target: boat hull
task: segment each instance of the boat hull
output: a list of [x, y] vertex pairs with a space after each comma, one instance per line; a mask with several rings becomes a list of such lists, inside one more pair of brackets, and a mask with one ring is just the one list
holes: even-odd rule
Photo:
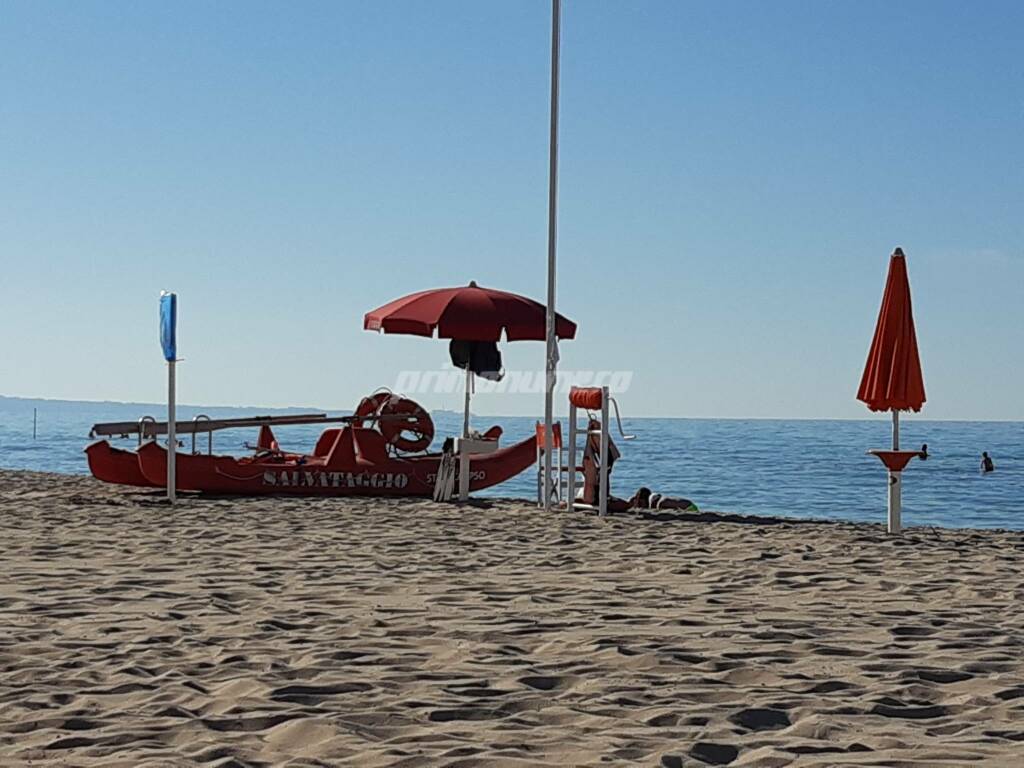
[[[342, 464], [318, 457], [292, 457], [282, 460], [259, 460], [221, 456], [176, 454], [176, 484], [179, 490], [235, 495], [363, 496], [428, 497], [432, 495], [441, 458], [439, 454], [403, 458], [391, 457], [374, 463], [356, 462]], [[535, 461], [535, 439], [531, 437], [515, 445], [473, 458], [470, 469], [470, 491], [477, 491], [499, 484], [527, 469]], [[153, 485], [166, 476], [168, 455], [166, 449], [155, 442], [150, 442], [140, 448], [137, 455], [143, 477]]]
[[155, 483], [144, 477], [136, 452], [114, 447], [106, 440], [97, 440], [85, 448], [90, 470], [94, 477], [104, 482], [142, 487], [164, 487], [166, 482]]

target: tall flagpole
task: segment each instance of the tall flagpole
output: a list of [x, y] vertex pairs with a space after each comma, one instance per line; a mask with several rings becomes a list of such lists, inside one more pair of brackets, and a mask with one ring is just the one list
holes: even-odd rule
[[550, 136], [549, 151], [548, 263], [547, 268], [545, 424], [544, 439], [544, 510], [549, 511], [551, 507], [553, 403], [558, 356], [556, 336], [556, 264], [558, 135], [560, 18], [561, 0], [552, 0], [551, 74]]

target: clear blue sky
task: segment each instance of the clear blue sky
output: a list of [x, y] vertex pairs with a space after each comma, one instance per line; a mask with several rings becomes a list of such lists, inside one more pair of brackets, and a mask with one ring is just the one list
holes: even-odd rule
[[[180, 295], [181, 399], [190, 403], [349, 406], [405, 368], [438, 368], [447, 358], [443, 342], [362, 332], [363, 312], [411, 290], [476, 281], [545, 297], [549, 7], [545, 0], [494, 2], [7, 2], [0, 23], [0, 394], [159, 402], [165, 379], [157, 342], [157, 295], [165, 287]], [[578, 339], [561, 348], [565, 367], [636, 370], [623, 404], [632, 415], [859, 417], [868, 415], [854, 397], [880, 300], [888, 254], [899, 244], [908, 255], [931, 418], [1024, 418], [1024, 65], [1021, 2], [564, 2], [558, 308], [581, 324]], [[483, 413], [542, 413], [542, 398], [484, 396], [476, 408]], [[510, 368], [543, 366], [543, 344], [525, 343], [504, 348]]]

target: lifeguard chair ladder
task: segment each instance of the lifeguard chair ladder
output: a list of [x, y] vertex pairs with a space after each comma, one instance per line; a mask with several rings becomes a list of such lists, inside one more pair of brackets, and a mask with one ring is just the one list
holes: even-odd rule
[[[554, 422], [552, 426], [552, 438], [551, 442], [553, 454], [551, 489], [555, 506], [561, 506], [565, 497], [564, 492], [567, 467], [565, 463], [561, 426], [559, 422]], [[535, 426], [536, 431], [537, 487], [537, 503], [539, 507], [544, 507], [544, 462], [543, 457], [545, 441], [545, 425], [538, 421]]]
[[[609, 403], [614, 405], [619, 432], [624, 441], [635, 439], [635, 435], [627, 435], [623, 432], [618, 402], [608, 394], [610, 390], [606, 387], [572, 387], [569, 394], [569, 419], [568, 452], [566, 457], [562, 444], [560, 424], [554, 423], [552, 431], [552, 445], [557, 454], [552, 471], [554, 475], [552, 486], [562, 509], [577, 509], [596, 510], [601, 517], [607, 514], [609, 491], [609, 463], [606, 459], [609, 453]], [[597, 506], [576, 501], [577, 473], [583, 472], [583, 466], [577, 464], [577, 438], [580, 432], [577, 423], [578, 411], [581, 407], [589, 412], [600, 410], [600, 428], [595, 430], [584, 428], [584, 449], [591, 435], [597, 435], [599, 439], [599, 454], [598, 458], [599, 490]], [[542, 464], [544, 436], [544, 426], [538, 423], [537, 428], [538, 452], [538, 504], [542, 505], [544, 481]]]

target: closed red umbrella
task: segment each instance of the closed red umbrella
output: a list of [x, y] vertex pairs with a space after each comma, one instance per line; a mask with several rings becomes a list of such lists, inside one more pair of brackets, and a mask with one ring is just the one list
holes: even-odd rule
[[911, 296], [905, 256], [898, 247], [891, 256], [887, 281], [873, 339], [857, 396], [871, 411], [895, 411], [906, 410], [919, 411], [926, 400], [913, 316]]
[[919, 356], [905, 256], [901, 248], [897, 248], [891, 256], [887, 280], [873, 338], [857, 395], [857, 399], [865, 403], [871, 411], [891, 411], [893, 420], [893, 443], [891, 451], [873, 451], [889, 469], [889, 531], [895, 533], [900, 531], [901, 495], [901, 472], [908, 460], [919, 452], [904, 452], [899, 450], [899, 411], [904, 410], [920, 411], [926, 399], [923, 377]]
[[[495, 289], [479, 287], [472, 281], [468, 286], [436, 289], [411, 294], [388, 303], [366, 314], [364, 318], [364, 329], [392, 333], [431, 336], [469, 341], [499, 341], [503, 332], [508, 341], [545, 339], [546, 323], [545, 306], [527, 297]], [[561, 315], [556, 316], [556, 337], [566, 339], [575, 338], [576, 324]]]

